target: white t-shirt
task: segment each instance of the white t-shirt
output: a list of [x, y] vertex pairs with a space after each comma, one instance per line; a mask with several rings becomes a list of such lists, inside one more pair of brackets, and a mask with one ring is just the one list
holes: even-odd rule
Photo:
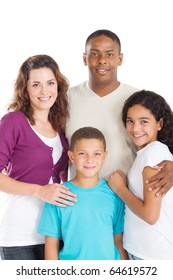
[[[45, 237], [37, 233], [37, 227], [42, 211], [44, 203], [42, 200], [34, 197], [9, 194], [4, 193], [4, 195], [0, 197], [0, 246], [23, 246], [41, 244], [45, 243]], [[53, 162], [56, 163], [59, 159], [62, 153], [62, 145], [58, 134], [53, 138], [48, 138], [43, 136], [38, 133], [33, 129], [40, 139], [48, 146], [53, 148], [52, 158], [53, 156]], [[24, 226], [22, 221], [26, 220], [26, 217], [31, 217], [26, 222]], [[52, 178], [51, 178], [49, 183], [52, 183]], [[14, 219], [14, 217], [18, 217], [18, 219]]]
[[[145, 259], [173, 259], [173, 189], [172, 187], [162, 200], [160, 216], [158, 221], [153, 225], [149, 224], [137, 216], [126, 206], [125, 211], [124, 239], [124, 248], [130, 253], [140, 258]], [[137, 156], [131, 168], [128, 173], [128, 187], [135, 195], [143, 200], [143, 183], [142, 172], [145, 166], [154, 166], [163, 160], [173, 160], [172, 155], [166, 145], [165, 145], [160, 142], [156, 141], [149, 144], [144, 148], [137, 152]]]
[[[98, 128], [104, 135], [106, 139], [108, 154], [107, 158], [102, 169], [100, 173], [100, 177], [107, 179], [110, 174], [118, 168], [125, 172], [130, 168], [134, 159], [134, 153], [132, 153], [132, 144], [126, 133], [123, 123], [121, 119], [121, 113], [124, 102], [129, 96], [137, 90], [137, 89], [130, 86], [122, 83], [118, 88], [109, 94], [105, 96], [101, 97], [91, 90], [88, 85], [88, 81], [83, 83], [78, 85], [79, 86], [71, 87], [68, 91], [69, 101], [70, 117], [67, 123], [66, 130], [66, 136], [69, 142], [73, 133], [78, 129], [85, 126], [92, 126]], [[74, 175], [74, 171], [71, 167], [70, 174], [70, 180]]]

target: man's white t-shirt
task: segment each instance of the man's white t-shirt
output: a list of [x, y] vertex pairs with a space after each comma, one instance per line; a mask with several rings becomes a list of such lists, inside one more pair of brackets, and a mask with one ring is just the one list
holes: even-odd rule
[[[127, 135], [121, 118], [121, 113], [124, 102], [130, 95], [137, 91], [137, 89], [126, 84], [121, 83], [119, 87], [108, 95], [101, 97], [91, 90], [88, 85], [88, 82], [84, 82], [74, 87], [69, 88], [68, 92], [70, 116], [66, 128], [66, 136], [69, 142], [73, 133], [78, 129], [85, 126], [90, 126], [95, 127], [101, 131], [104, 135], [106, 139], [108, 154], [107, 158], [102, 169], [100, 173], [100, 177], [107, 179], [109, 175], [117, 169], [120, 169], [126, 173], [132, 164], [134, 157], [133, 145]], [[74, 167], [70, 167], [70, 179], [74, 177], [75, 172]]]

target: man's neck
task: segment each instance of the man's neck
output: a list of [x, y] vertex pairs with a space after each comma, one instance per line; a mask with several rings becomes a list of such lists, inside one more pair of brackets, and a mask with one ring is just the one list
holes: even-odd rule
[[95, 92], [95, 93], [101, 97], [108, 95], [119, 87], [120, 83], [119, 81], [114, 82], [116, 83], [108, 84], [109, 85], [104, 84], [100, 85], [100, 84], [93, 83], [89, 81], [88, 83], [91, 90]]

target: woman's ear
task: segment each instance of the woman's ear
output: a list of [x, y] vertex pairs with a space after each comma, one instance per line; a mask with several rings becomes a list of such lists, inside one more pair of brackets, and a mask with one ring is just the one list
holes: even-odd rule
[[74, 163], [74, 155], [72, 151], [68, 150], [67, 155], [68, 153], [69, 160], [72, 162], [70, 163]]

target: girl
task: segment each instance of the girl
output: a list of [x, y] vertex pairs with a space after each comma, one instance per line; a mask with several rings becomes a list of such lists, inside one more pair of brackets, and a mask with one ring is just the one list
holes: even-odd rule
[[128, 251], [130, 259], [173, 259], [173, 204], [172, 200], [173, 194], [173, 189], [171, 189], [164, 198], [156, 197], [153, 193], [148, 191], [148, 184], [146, 184], [146, 179], [152, 176], [159, 171], [153, 168], [158, 162], [165, 160], [172, 160], [173, 146], [173, 114], [171, 109], [162, 96], [150, 91], [143, 90], [135, 93], [126, 100], [122, 112], [122, 119], [128, 134], [137, 148], [137, 156], [132, 166], [127, 175], [127, 186], [125, 176], [120, 170], [116, 171], [110, 176], [109, 183], [110, 186], [126, 204], [124, 238], [124, 248]]

